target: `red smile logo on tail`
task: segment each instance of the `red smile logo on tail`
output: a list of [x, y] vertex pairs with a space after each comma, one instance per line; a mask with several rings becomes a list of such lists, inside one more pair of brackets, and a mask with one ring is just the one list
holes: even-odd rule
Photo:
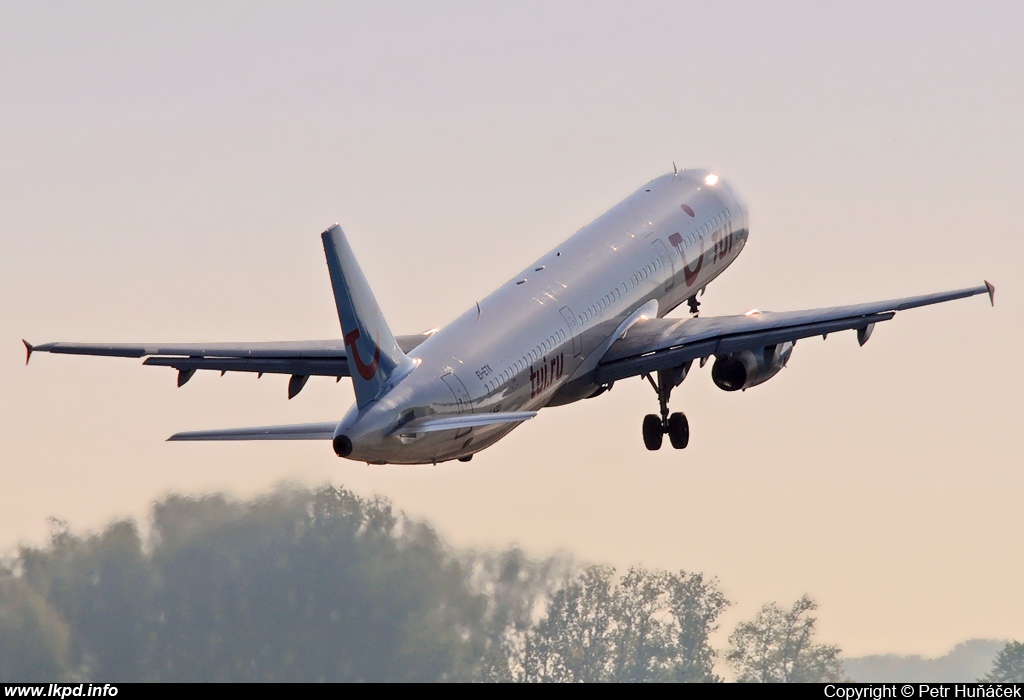
[[345, 335], [344, 339], [346, 346], [350, 349], [352, 358], [356, 366], [357, 371], [362, 378], [368, 381], [372, 380], [377, 372], [381, 353], [379, 344], [374, 343], [374, 352], [373, 359], [368, 365], [363, 361], [360, 355], [356, 342], [360, 336], [360, 329], [356, 329]]

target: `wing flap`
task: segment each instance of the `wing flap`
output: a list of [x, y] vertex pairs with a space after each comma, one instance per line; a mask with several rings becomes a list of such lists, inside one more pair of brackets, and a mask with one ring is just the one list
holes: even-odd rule
[[196, 370], [214, 370], [224, 372], [251, 372], [273, 374], [289, 374], [295, 376], [320, 376], [343, 377], [350, 376], [347, 359], [343, 358], [201, 358], [149, 357], [142, 363], [146, 365], [171, 367], [181, 372], [192, 372]]
[[240, 441], [263, 440], [332, 440], [338, 422], [316, 423], [298, 424], [241, 428], [178, 432], [171, 436], [167, 441]]

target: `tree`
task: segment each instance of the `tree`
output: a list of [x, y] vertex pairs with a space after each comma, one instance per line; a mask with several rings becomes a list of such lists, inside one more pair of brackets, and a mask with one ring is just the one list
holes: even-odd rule
[[607, 670], [612, 648], [611, 610], [613, 569], [595, 566], [589, 568], [555, 592], [548, 607], [547, 615], [525, 636], [520, 673], [513, 676], [516, 680], [538, 682], [599, 682], [607, 679]]
[[72, 630], [69, 649], [74, 667], [86, 668], [92, 676], [131, 682], [147, 680], [157, 613], [152, 608], [153, 581], [151, 565], [143, 552], [141, 539], [134, 523], [126, 521], [113, 523], [102, 534], [83, 538], [72, 535], [60, 521], [53, 521], [62, 526], [55, 528], [48, 549], [23, 548], [19, 556], [25, 581], [46, 598]]
[[1003, 649], [999, 651], [988, 674], [980, 680], [987, 682], [1013, 682], [1017, 683], [1024, 682], [1024, 644], [1014, 640], [1007, 643]]
[[[62, 676], [67, 665], [86, 676], [132, 681], [417, 681], [478, 679], [486, 640], [483, 630], [485, 598], [470, 588], [462, 566], [427, 525], [396, 516], [386, 501], [362, 498], [348, 491], [327, 487], [316, 491], [282, 490], [249, 502], [236, 502], [219, 495], [196, 498], [170, 496], [154, 506], [151, 544], [145, 547], [133, 523], [116, 523], [99, 535], [79, 538], [61, 527], [47, 548], [24, 548], [15, 563], [22, 576], [0, 579], [0, 671], [11, 658], [20, 670], [2, 678], [50, 679]], [[20, 638], [28, 646], [15, 655], [3, 645]]]
[[840, 650], [836, 645], [814, 644], [813, 639], [816, 619], [808, 614], [818, 606], [805, 594], [786, 612], [773, 603], [763, 606], [754, 620], [739, 624], [729, 639], [730, 648], [726, 656], [728, 662], [737, 672], [737, 682], [815, 682], [838, 681], [843, 679], [842, 663], [838, 658]]
[[532, 682], [617, 682], [720, 681], [712, 671], [716, 654], [707, 640], [716, 627], [715, 620], [728, 603], [713, 581], [705, 581], [702, 575], [632, 568], [619, 580], [610, 567], [590, 567], [553, 592], [545, 616], [524, 634], [509, 643], [509, 679]]
[[669, 595], [669, 608], [675, 622], [673, 639], [676, 656], [673, 665], [671, 681], [680, 682], [720, 682], [721, 678], [714, 673], [713, 669], [717, 654], [710, 644], [709, 636], [718, 629], [717, 618], [730, 604], [718, 586], [717, 579], [706, 580], [701, 573], [688, 573], [681, 571], [670, 577], [668, 589]]
[[483, 598], [468, 588], [464, 572], [428, 526], [397, 516], [385, 500], [362, 498], [346, 490], [327, 487], [314, 492], [282, 490], [251, 503], [233, 503], [221, 497], [168, 499], [156, 507], [153, 528], [159, 540], [151, 558], [162, 585], [157, 602], [163, 620], [156, 648], [160, 679], [211, 681], [429, 681], [475, 679], [482, 650]]
[[57, 519], [48, 547], [23, 547], [8, 566], [0, 562], [0, 678], [19, 680], [105, 678], [127, 681], [414, 681], [475, 680], [585, 682], [719, 681], [713, 670], [716, 654], [708, 641], [727, 602], [714, 581], [697, 574], [633, 568], [620, 577], [609, 567], [576, 568], [565, 556], [534, 562], [515, 549], [500, 554], [455, 552], [426, 524], [397, 515], [386, 500], [363, 498], [343, 489], [327, 487], [316, 490], [281, 489], [261, 498], [241, 502], [219, 495], [197, 497], [169, 496], [153, 506], [149, 539], [144, 539], [133, 522], [116, 522], [97, 535], [77, 535]]
[[491, 682], [510, 682], [514, 680], [510, 658], [522, 650], [516, 648], [536, 622], [539, 612], [547, 606], [553, 591], [569, 579], [576, 569], [567, 555], [554, 556], [540, 561], [531, 560], [517, 547], [499, 553], [481, 552], [464, 552], [460, 559], [472, 590], [480, 592], [486, 601], [483, 622], [486, 638], [486, 646], [481, 663], [481, 679]]
[[0, 680], [7, 682], [36, 682], [62, 680], [66, 682], [74, 679], [69, 666], [69, 642], [70, 632], [67, 625], [49, 603], [22, 579], [0, 572]]

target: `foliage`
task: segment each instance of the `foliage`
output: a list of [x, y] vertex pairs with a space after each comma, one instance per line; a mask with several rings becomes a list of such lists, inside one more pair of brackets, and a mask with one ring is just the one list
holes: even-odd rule
[[8, 573], [0, 573], [0, 682], [38, 682], [73, 679], [69, 664], [69, 629], [50, 604], [24, 581], [13, 577]]
[[429, 527], [394, 516], [387, 502], [363, 499], [345, 490], [324, 488], [314, 492], [280, 491], [252, 503], [233, 503], [220, 496], [201, 498], [170, 497], [155, 506], [152, 551], [147, 555], [133, 523], [116, 523], [99, 536], [80, 538], [61, 532], [46, 549], [21, 551], [24, 580], [45, 597], [74, 631], [71, 650], [75, 663], [88, 669], [88, 676], [121, 680], [232, 681], [399, 681], [448, 680], [472, 677], [486, 640], [479, 625], [485, 601], [467, 586], [460, 564], [449, 555]]
[[833, 645], [813, 643], [815, 619], [808, 614], [818, 606], [806, 595], [797, 600], [789, 611], [785, 611], [773, 603], [763, 606], [754, 620], [739, 624], [729, 639], [730, 648], [725, 658], [737, 672], [737, 682], [817, 682], [838, 681], [843, 679], [842, 663], [838, 658], [841, 649]]
[[[313, 491], [286, 488], [244, 503], [219, 495], [166, 498], [153, 506], [151, 531], [145, 539], [133, 522], [116, 522], [97, 535], [77, 535], [56, 518], [48, 547], [21, 549], [8, 568], [0, 568], [0, 680], [229, 681], [323, 681], [716, 682], [716, 652], [709, 642], [728, 603], [715, 580], [698, 573], [631, 568], [621, 576], [609, 567], [576, 568], [566, 556], [534, 561], [517, 549], [499, 553], [457, 552], [446, 546], [429, 525], [397, 515], [385, 500], [363, 498], [344, 489], [326, 487]], [[806, 680], [839, 677], [837, 648], [811, 644], [813, 603], [805, 598], [789, 614], [767, 605], [756, 621], [737, 627], [729, 657], [748, 681], [757, 667], [771, 680]]]
[[980, 680], [987, 682], [1012, 682], [1017, 683], [1024, 682], [1024, 644], [1014, 640], [1007, 643], [1003, 649], [998, 653], [988, 674]]
[[547, 607], [552, 591], [571, 576], [574, 567], [569, 557], [553, 557], [539, 562], [531, 560], [517, 547], [495, 555], [475, 552], [464, 554], [462, 559], [469, 576], [470, 586], [484, 595], [486, 602], [483, 621], [488, 640], [484, 656], [481, 660], [481, 677], [487, 681], [509, 682], [513, 680], [508, 653], [508, 640], [525, 635], [535, 623], [536, 616]]
[[527, 631], [506, 641], [510, 678], [517, 681], [536, 682], [589, 682], [718, 681], [713, 671], [715, 653], [707, 638], [717, 627], [715, 620], [728, 604], [715, 582], [705, 582], [701, 574], [673, 573], [633, 568], [620, 580], [616, 581], [614, 570], [607, 567], [589, 567], [553, 593], [545, 617]]
[[983, 639], [972, 639], [958, 644], [946, 654], [931, 658], [918, 655], [876, 654], [859, 657], [847, 657], [843, 659], [844, 672], [852, 681], [864, 683], [907, 682], [942, 682], [953, 683], [974, 681], [990, 669], [997, 654], [1005, 645], [1005, 640]]

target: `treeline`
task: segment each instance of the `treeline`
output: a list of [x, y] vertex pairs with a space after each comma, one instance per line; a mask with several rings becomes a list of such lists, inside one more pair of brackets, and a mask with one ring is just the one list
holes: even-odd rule
[[218, 495], [199, 498], [169, 497], [153, 506], [151, 531], [145, 542], [134, 522], [117, 522], [98, 535], [76, 535], [58, 522], [48, 547], [23, 548], [0, 568], [0, 681], [100, 680], [107, 681], [676, 681], [717, 682], [716, 663], [722, 657], [737, 680], [759, 682], [839, 680], [844, 676], [837, 647], [814, 641], [814, 603], [805, 597], [787, 608], [766, 604], [754, 619], [737, 625], [721, 655], [710, 640], [728, 603], [716, 580], [695, 572], [631, 569], [621, 575], [607, 567], [576, 568], [564, 559], [531, 560], [516, 549], [500, 553], [466, 553], [448, 548], [429, 525], [397, 515], [385, 500], [363, 498], [343, 489], [327, 487], [313, 491], [289, 489], [243, 503]]
[[877, 654], [856, 658], [844, 658], [844, 666], [849, 676], [860, 682], [972, 682], [984, 677], [992, 670], [996, 657], [1006, 645], [1006, 640], [984, 639], [973, 639], [958, 644], [946, 654], [933, 658], [916, 655]]

